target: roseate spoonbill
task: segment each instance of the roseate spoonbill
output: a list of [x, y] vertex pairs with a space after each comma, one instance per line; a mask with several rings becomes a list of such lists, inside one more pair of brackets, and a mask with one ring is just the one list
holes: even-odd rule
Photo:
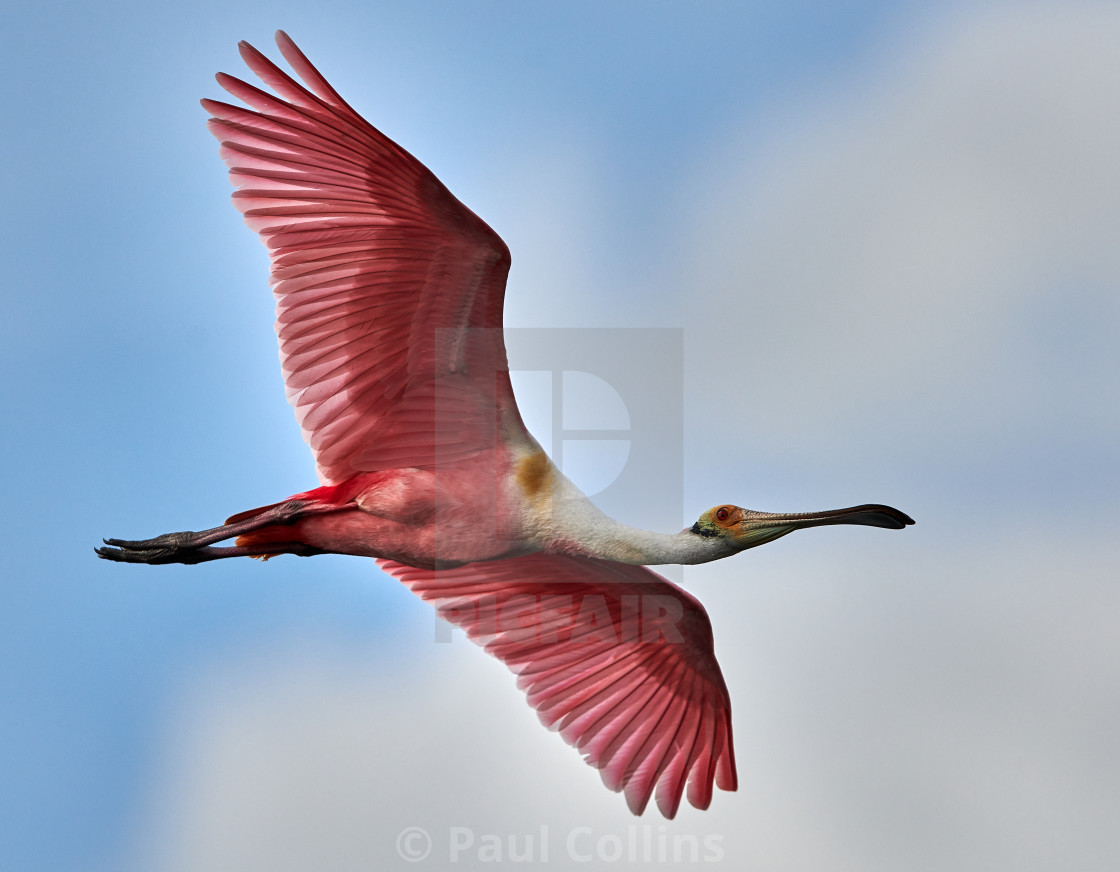
[[500, 325], [510, 252], [496, 233], [458, 200], [418, 160], [359, 117], [281, 30], [277, 46], [305, 85], [296, 82], [250, 45], [240, 43], [242, 59], [276, 95], [221, 73], [219, 84], [252, 109], [203, 99], [234, 186], [233, 202], [270, 251], [281, 361], [287, 392], [316, 461], [322, 485], [271, 505], [234, 514], [222, 527], [137, 541], [110, 539], [96, 553], [109, 560], [146, 564], [196, 563], [229, 557], [339, 553], [370, 556], [511, 668], [543, 722], [576, 746], [637, 815], [654, 795], [663, 815], [674, 817], [685, 789], [692, 806], [707, 808], [715, 785], [736, 789], [728, 692], [714, 655], [710, 620], [698, 600], [649, 569], [646, 564], [695, 564], [723, 558], [805, 527], [850, 523], [898, 530], [914, 522], [898, 509], [876, 504], [810, 513], [767, 513], [720, 504], [680, 533], [660, 534], [631, 528], [604, 515], [557, 469], [522, 423], [511, 388]]

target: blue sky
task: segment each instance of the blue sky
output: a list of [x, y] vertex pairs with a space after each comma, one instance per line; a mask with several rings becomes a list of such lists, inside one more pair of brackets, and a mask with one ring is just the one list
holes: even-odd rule
[[445, 839], [451, 825], [504, 834], [583, 826], [623, 834], [632, 819], [568, 748], [539, 729], [508, 675], [467, 644], [434, 645], [431, 612], [366, 561], [338, 557], [151, 569], [96, 562], [99, 538], [198, 528], [313, 485], [314, 472], [280, 385], [264, 252], [229, 203], [229, 185], [196, 100], [220, 95], [213, 72], [241, 73], [239, 38], [273, 54], [271, 31], [285, 27], [349, 102], [418, 157], [507, 240], [514, 255], [506, 320], [520, 327], [666, 327], [683, 329], [684, 440], [681, 521], [722, 500], [780, 511], [884, 500], [914, 514], [920, 525], [904, 534], [817, 530], [683, 576], [708, 607], [734, 702], [742, 788], [704, 814], [684, 812], [669, 832], [717, 835], [739, 869], [827, 869], [1116, 867], [1120, 805], [1116, 514], [1120, 439], [1120, 160], [1120, 17], [1109, 4], [925, 5], [873, 3], [379, 3], [263, 4], [238, 2], [180, 7], [119, 3], [6, 9], [2, 175], [6, 529], [0, 604], [0, 867], [18, 869], [379, 868], [393, 864], [396, 833], [416, 824]]

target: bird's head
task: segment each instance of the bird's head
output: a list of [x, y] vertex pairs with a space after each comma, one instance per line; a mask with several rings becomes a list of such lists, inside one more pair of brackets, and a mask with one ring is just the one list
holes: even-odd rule
[[764, 544], [800, 528], [836, 524], [850, 524], [899, 529], [915, 523], [909, 516], [889, 506], [872, 504], [826, 511], [801, 513], [773, 513], [751, 510], [728, 504], [715, 507], [703, 513], [691, 529], [692, 533], [704, 537], [718, 537], [726, 541], [738, 551]]

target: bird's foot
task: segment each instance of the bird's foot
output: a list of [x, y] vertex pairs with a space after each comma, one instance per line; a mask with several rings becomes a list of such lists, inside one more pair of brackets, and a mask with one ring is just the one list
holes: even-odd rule
[[204, 547], [204, 543], [199, 541], [201, 534], [188, 531], [165, 534], [144, 540], [103, 539], [105, 546], [94, 549], [99, 557], [116, 562], [143, 563], [154, 565], [174, 563], [192, 564], [214, 559], [214, 555], [207, 553], [215, 550]]
[[111, 561], [154, 565], [174, 563], [193, 564], [224, 558], [241, 556], [264, 557], [285, 553], [308, 556], [325, 552], [320, 549], [298, 541], [217, 547], [212, 547], [213, 543], [234, 538], [267, 526], [291, 524], [308, 515], [336, 511], [339, 507], [329, 504], [313, 504], [300, 500], [289, 500], [284, 502], [238, 514], [221, 526], [197, 532], [186, 531], [169, 533], [143, 540], [104, 539], [105, 546], [94, 549], [97, 556]]

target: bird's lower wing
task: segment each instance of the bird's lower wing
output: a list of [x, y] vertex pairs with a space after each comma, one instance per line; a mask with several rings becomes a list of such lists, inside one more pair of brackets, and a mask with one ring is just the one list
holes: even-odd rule
[[653, 795], [662, 814], [672, 819], [685, 791], [693, 807], [708, 808], [715, 784], [726, 790], [736, 790], [729, 696], [714, 654], [711, 624], [698, 600], [646, 567], [562, 555], [537, 554], [434, 571], [381, 560], [379, 565], [436, 607], [440, 616], [459, 627], [518, 675], [518, 682], [544, 724], [582, 752], [586, 761], [599, 769], [607, 787], [624, 792], [631, 811], [640, 815]]

